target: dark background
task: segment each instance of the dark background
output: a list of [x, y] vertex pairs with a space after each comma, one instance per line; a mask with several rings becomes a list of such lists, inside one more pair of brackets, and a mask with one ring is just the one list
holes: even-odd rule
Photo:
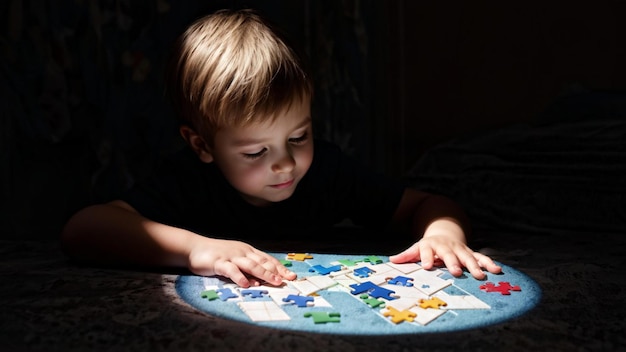
[[625, 1], [515, 1], [378, 1], [370, 0], [286, 1], [24, 1], [10, 0], [0, 3], [0, 152], [1, 216], [3, 238], [56, 238], [62, 225], [72, 213], [92, 200], [110, 199], [148, 172], [156, 159], [181, 144], [169, 107], [163, 98], [162, 71], [171, 41], [195, 18], [222, 7], [252, 7], [260, 10], [286, 30], [311, 59], [317, 86], [315, 106], [316, 133], [335, 142], [382, 173], [402, 177], [429, 148], [456, 137], [511, 125], [536, 123], [548, 105], [560, 96], [581, 90], [622, 91], [626, 88]]

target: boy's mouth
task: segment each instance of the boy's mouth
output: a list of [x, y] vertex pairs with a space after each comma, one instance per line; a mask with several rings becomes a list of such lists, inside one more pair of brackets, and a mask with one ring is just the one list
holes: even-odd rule
[[272, 188], [279, 189], [283, 189], [289, 187], [294, 183], [294, 179], [291, 179], [291, 180], [277, 184], [271, 185]]

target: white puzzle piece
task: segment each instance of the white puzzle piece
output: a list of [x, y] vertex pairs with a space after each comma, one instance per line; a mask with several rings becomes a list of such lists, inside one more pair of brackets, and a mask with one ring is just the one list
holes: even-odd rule
[[253, 321], [257, 322], [262, 321], [271, 321], [290, 320], [289, 315], [282, 310], [274, 301], [249, 301], [245, 302], [238, 302], [238, 305], [243, 312]]

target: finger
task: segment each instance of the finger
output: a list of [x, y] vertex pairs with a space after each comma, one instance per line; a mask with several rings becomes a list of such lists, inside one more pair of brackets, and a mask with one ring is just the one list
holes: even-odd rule
[[297, 276], [297, 275], [285, 267], [279, 260], [272, 256], [267, 254], [264, 252], [260, 252], [250, 259], [255, 260], [268, 271], [279, 275], [283, 278], [289, 280], [294, 280]]
[[390, 256], [389, 259], [392, 263], [396, 263], [400, 264], [401, 263], [414, 262], [420, 260], [420, 254], [419, 245], [416, 243], [407, 249], [395, 255]]
[[452, 251], [447, 250], [442, 253], [437, 253], [437, 255], [444, 263], [450, 273], [454, 276], [460, 276], [463, 271], [460, 264], [456, 253]]
[[279, 273], [284, 279], [289, 280], [294, 280], [297, 278], [297, 274], [293, 272], [281, 264], [278, 268], [279, 272]]
[[486, 275], [483, 271], [478, 262], [472, 254], [466, 252], [461, 259], [461, 263], [465, 266], [472, 276], [477, 279], [480, 280], [484, 279]]
[[429, 248], [420, 247], [420, 252], [421, 266], [425, 268], [426, 269], [430, 269], [433, 267], [435, 258], [434, 257], [434, 253], [432, 249], [433, 248], [427, 247]]
[[278, 266], [280, 266], [280, 263], [274, 258], [270, 256], [263, 253], [264, 254], [257, 254], [250, 256], [250, 259], [255, 262], [266, 270], [270, 272], [278, 274]]
[[278, 274], [281, 278], [289, 280], [294, 280], [298, 275], [291, 271], [287, 268], [278, 260], [272, 256], [268, 256], [267, 261], [262, 264], [265, 269], [274, 273]]
[[502, 269], [501, 266], [497, 265], [491, 258], [483, 254], [474, 251], [473, 255], [479, 266], [486, 269], [488, 272], [496, 274], [501, 273]]
[[237, 265], [229, 261], [219, 261], [215, 263], [215, 268], [214, 270], [216, 275], [224, 276], [229, 278], [236, 284], [241, 287], [246, 288], [250, 286], [251, 282], [242, 272]]
[[266, 269], [263, 265], [259, 265], [259, 263], [247, 257], [242, 257], [232, 260], [240, 269], [249, 274], [263, 281], [273, 285], [279, 285], [282, 283], [282, 279], [276, 270], [272, 271]]

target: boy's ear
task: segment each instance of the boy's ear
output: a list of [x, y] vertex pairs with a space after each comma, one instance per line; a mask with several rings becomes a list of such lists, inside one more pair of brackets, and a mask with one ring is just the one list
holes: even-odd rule
[[213, 157], [211, 149], [203, 138], [194, 130], [188, 126], [184, 125], [179, 128], [179, 131], [182, 137], [188, 144], [197, 155], [201, 161], [205, 163], [209, 163], [213, 161]]

